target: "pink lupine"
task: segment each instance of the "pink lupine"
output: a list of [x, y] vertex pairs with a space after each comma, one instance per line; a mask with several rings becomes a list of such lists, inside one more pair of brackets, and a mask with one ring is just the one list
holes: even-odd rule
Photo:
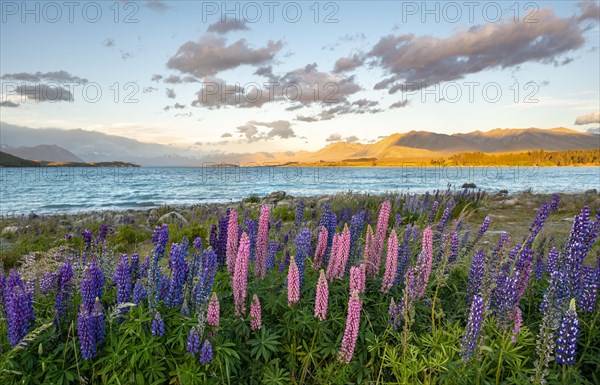
[[514, 325], [512, 333], [511, 340], [515, 344], [517, 340], [516, 337], [519, 333], [523, 322], [522, 317], [522, 313], [521, 309], [517, 306], [516, 306], [511, 313], [509, 317], [512, 321], [513, 321]]
[[318, 236], [318, 243], [315, 252], [314, 261], [314, 269], [316, 270], [320, 268], [324, 256], [327, 248], [328, 232], [326, 228], [322, 226]]
[[386, 264], [385, 272], [383, 278], [381, 290], [383, 293], [387, 293], [391, 288], [394, 282], [396, 275], [397, 270], [398, 250], [398, 239], [394, 230], [393, 229], [388, 240], [388, 246]]
[[335, 276], [337, 267], [339, 263], [338, 260], [339, 256], [340, 256], [338, 251], [340, 243], [340, 234], [334, 234], [331, 251], [331, 256], [327, 267], [326, 276], [331, 282]]
[[357, 291], [359, 294], [365, 292], [366, 271], [364, 262], [358, 267], [354, 266], [350, 268], [350, 293]]
[[237, 253], [239, 239], [238, 230], [239, 232], [238, 221], [238, 216], [236, 210], [230, 210], [228, 222], [227, 236], [226, 253], [226, 263], [228, 272], [231, 277], [234, 272], [235, 265], [235, 261]]
[[288, 305], [291, 306], [299, 301], [300, 293], [300, 288], [299, 271], [296, 264], [293, 255], [290, 261], [288, 272]]
[[319, 279], [317, 284], [315, 305], [314, 316], [318, 319], [322, 321], [326, 319], [327, 312], [328, 308], [328, 286], [324, 271], [325, 270], [321, 269]]
[[255, 265], [255, 276], [260, 279], [264, 278], [266, 274], [266, 262], [268, 242], [269, 219], [270, 215], [269, 205], [263, 205], [261, 211], [258, 224], [258, 228], [256, 244]]
[[364, 260], [366, 264], [366, 273], [370, 276], [376, 276], [378, 272], [378, 268], [379, 266], [375, 264], [375, 258], [374, 254], [375, 248], [375, 239], [371, 225], [368, 225], [366, 234], [365, 243], [364, 256]]
[[220, 320], [220, 306], [217, 295], [214, 291], [209, 302], [207, 312], [207, 324], [211, 326], [218, 327]]
[[245, 313], [245, 305], [247, 290], [248, 267], [250, 251], [250, 240], [245, 231], [242, 235], [240, 242], [234, 270], [233, 288], [233, 292], [235, 307], [235, 315], [238, 316]]
[[251, 319], [250, 323], [252, 331], [253, 330], [257, 330], [261, 329], [262, 325], [261, 316], [261, 307], [260, 302], [258, 297], [255, 293], [253, 296], [253, 301], [250, 308], [250, 315]]
[[359, 331], [360, 322], [361, 302], [357, 291], [354, 291], [351, 295], [348, 304], [347, 320], [341, 348], [339, 354], [339, 359], [343, 362], [348, 363], [351, 361]]
[[334, 243], [332, 247], [332, 256], [329, 263], [326, 276], [331, 281], [337, 278], [342, 278], [344, 274], [350, 251], [350, 232], [346, 224], [342, 233], [334, 235]]
[[381, 204], [376, 230], [375, 239], [376, 241], [374, 251], [375, 260], [377, 263], [377, 269], [379, 269], [379, 266], [384, 243], [386, 236], [390, 213], [391, 211], [391, 204], [389, 200], [387, 200]]

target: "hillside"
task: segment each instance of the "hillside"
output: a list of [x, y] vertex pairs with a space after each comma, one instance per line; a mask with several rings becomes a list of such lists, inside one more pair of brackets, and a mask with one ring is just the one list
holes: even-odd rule
[[23, 159], [7, 153], [0, 151], [0, 167], [139, 167], [139, 165], [133, 163], [117, 161], [101, 162], [56, 162], [41, 160], [31, 160]]
[[68, 150], [56, 145], [36, 145], [38, 146], [26, 147], [3, 147], [3, 152], [10, 154], [23, 159], [34, 160], [42, 160], [54, 162], [83, 162], [85, 161]]

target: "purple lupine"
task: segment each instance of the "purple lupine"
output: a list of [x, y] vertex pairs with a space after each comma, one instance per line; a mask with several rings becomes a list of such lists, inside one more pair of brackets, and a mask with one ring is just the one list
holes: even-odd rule
[[485, 307], [483, 298], [479, 295], [475, 295], [472, 301], [469, 314], [468, 321], [462, 341], [461, 355], [465, 363], [468, 363], [476, 348], [483, 322]]
[[207, 365], [212, 361], [213, 357], [213, 351], [212, 346], [209, 340], [205, 340], [201, 347], [200, 356], [199, 360], [201, 364]]
[[133, 281], [137, 280], [140, 276], [140, 265], [139, 260], [140, 262], [140, 257], [138, 253], [133, 253], [131, 256], [130, 261], [131, 277], [132, 281]]
[[209, 237], [209, 246], [214, 250], [216, 250], [218, 246], [218, 228], [216, 224], [211, 225], [211, 229]]
[[97, 245], [98, 244], [105, 243], [106, 241], [106, 236], [109, 232], [110, 229], [109, 229], [108, 225], [104, 224], [101, 224], [96, 240]]
[[549, 252], [547, 259], [546, 270], [547, 274], [552, 275], [552, 273], [556, 272], [558, 268], [559, 251], [557, 248], [553, 247]]
[[[249, 261], [254, 263], [255, 259], [256, 250], [257, 232], [257, 221], [251, 219], [250, 217], [245, 220], [245, 231], [249, 237], [250, 243], [250, 252]], [[284, 238], [285, 241], [285, 235]]]
[[436, 238], [440, 238], [438, 237], [443, 233], [444, 229], [449, 221], [453, 210], [455, 206], [455, 202], [454, 199], [450, 199], [446, 204], [444, 210], [436, 227]]
[[165, 326], [164, 321], [161, 315], [158, 311], [156, 311], [153, 318], [151, 322], [151, 333], [155, 336], [163, 336], [165, 333]]
[[544, 268], [545, 270], [544, 261], [544, 246], [546, 242], [546, 237], [544, 237], [537, 246], [535, 254], [534, 277], [536, 281], [541, 281], [543, 276]]
[[324, 227], [327, 229], [328, 240], [327, 241], [327, 245], [323, 261], [326, 265], [328, 263], [331, 256], [331, 250], [333, 242], [333, 239], [337, 225], [337, 221], [334, 213], [330, 211], [330, 207], [328, 203], [325, 203], [323, 206], [321, 216], [319, 220], [318, 226], [319, 228]]
[[[126, 254], [122, 254], [116, 268], [114, 276], [114, 281], [116, 285], [117, 289], [117, 293], [116, 300], [117, 304], [120, 304], [129, 302], [131, 297], [131, 267], [129, 263], [128, 257]], [[121, 309], [121, 312], [125, 312], [127, 309]]]
[[404, 234], [402, 246], [399, 246], [398, 256], [398, 260], [396, 276], [394, 283], [394, 285], [402, 285], [405, 271], [410, 261], [412, 251], [409, 243], [412, 232], [411, 224], [408, 224]]
[[237, 251], [239, 240], [239, 236], [238, 215], [235, 210], [230, 210], [228, 222], [227, 240], [226, 249], [226, 262], [228, 274], [233, 277], [233, 272], [235, 264], [235, 258], [237, 255]]
[[304, 208], [305, 210], [304, 204], [304, 200], [301, 199], [298, 203], [296, 207], [295, 214], [295, 223], [296, 227], [298, 227], [302, 224], [304, 216]]
[[34, 318], [33, 301], [33, 292], [27, 291], [19, 273], [15, 270], [11, 270], [6, 281], [4, 296], [4, 301], [9, 342], [12, 347], [16, 346], [28, 333], [30, 327], [33, 323]]
[[302, 286], [304, 277], [305, 269], [305, 262], [310, 252], [310, 242], [311, 236], [309, 228], [303, 228], [300, 234], [298, 234], [294, 242], [296, 248], [296, 252], [295, 261], [298, 268], [300, 281], [300, 289]]
[[235, 306], [235, 317], [242, 315], [240, 314], [245, 314], [245, 305], [247, 290], [248, 269], [250, 249], [250, 241], [248, 235], [244, 232], [241, 238], [235, 265], [233, 281], [233, 294]]
[[217, 256], [218, 264], [219, 268], [225, 266], [226, 262], [226, 253], [228, 236], [229, 220], [230, 209], [227, 209], [225, 215], [221, 216], [219, 220], [218, 227], [219, 228], [217, 244], [214, 250]]
[[89, 309], [91, 309], [95, 302], [96, 298], [100, 298], [103, 292], [104, 280], [102, 272], [96, 262], [92, 262], [87, 267], [83, 274], [83, 278], [81, 282], [81, 295], [83, 304]]
[[448, 263], [450, 264], [456, 261], [458, 254], [459, 247], [458, 232], [453, 230], [450, 236], [450, 253], [448, 259]]
[[439, 203], [438, 201], [434, 201], [432, 205], [429, 213], [427, 219], [427, 224], [432, 224], [438, 211]]
[[575, 299], [572, 299], [568, 309], [564, 315], [560, 324], [558, 332], [558, 337], [556, 343], [556, 354], [555, 361], [560, 364], [571, 365], [575, 363], [577, 345], [577, 341], [579, 333], [579, 322], [576, 310], [576, 306]]
[[274, 269], [275, 265], [275, 259], [278, 248], [278, 242], [276, 241], [271, 241], [270, 240], [267, 254], [266, 265], [266, 270], [270, 270]]
[[56, 288], [57, 284], [58, 274], [54, 272], [45, 272], [38, 280], [38, 284], [39, 290], [41, 295], [46, 295]]
[[585, 265], [581, 267], [583, 268], [582, 276], [583, 282], [581, 295], [577, 299], [577, 305], [583, 312], [593, 313], [596, 304], [600, 275], [600, 269], [598, 266], [594, 268], [588, 265]]
[[515, 268], [518, 272], [517, 291], [516, 300], [517, 304], [523, 296], [528, 284], [529, 280], [531, 276], [533, 265], [533, 251], [529, 249], [522, 250], [516, 263]]
[[218, 261], [216, 253], [210, 248], [202, 252], [201, 268], [198, 281], [194, 291], [194, 296], [191, 305], [195, 307], [204, 305], [208, 300], [208, 298], [212, 290], [218, 267]]
[[134, 303], [139, 306], [143, 300], [145, 300], [147, 296], [147, 293], [145, 288], [141, 279], [138, 279], [135, 284], [133, 291], [133, 295], [132, 298]]
[[315, 318], [316, 318], [322, 321], [326, 319], [327, 312], [328, 308], [328, 297], [329, 293], [328, 286], [324, 271], [325, 270], [321, 269], [318, 281], [316, 290], [316, 294], [314, 314]]
[[339, 354], [339, 359], [347, 364], [351, 362], [355, 348], [356, 341], [359, 333], [361, 305], [362, 305], [357, 291], [354, 291], [351, 295], [348, 305], [346, 325]]
[[376, 275], [375, 265], [373, 261], [374, 257], [374, 245], [375, 241], [373, 231], [371, 225], [368, 224], [366, 233], [364, 251], [364, 255], [363, 260], [366, 265], [366, 269], [367, 275], [372, 276]]
[[168, 225], [164, 224], [161, 227], [157, 226], [153, 232], [152, 239], [154, 246], [150, 264], [148, 270], [148, 289], [150, 306], [154, 307], [155, 302], [159, 300], [161, 296], [161, 286], [164, 287], [161, 283], [162, 279], [159, 262], [164, 256], [164, 255], [169, 238]]
[[54, 319], [55, 325], [58, 325], [66, 316], [69, 305], [69, 301], [72, 299], [74, 286], [72, 282], [72, 279], [74, 275], [72, 267], [68, 261], [65, 261], [62, 265], [58, 277], [58, 288], [55, 300]]
[[422, 250], [418, 258], [416, 267], [417, 281], [416, 280], [417, 288], [416, 292], [418, 298], [422, 297], [427, 287], [427, 286], [431, 272], [433, 256], [433, 234], [431, 228], [427, 227], [423, 232], [422, 243]]
[[96, 298], [91, 314], [94, 333], [95, 335], [95, 339], [97, 346], [101, 345], [103, 343], [105, 330], [104, 323], [105, 318], [103, 309], [101, 304], [99, 298]]
[[94, 358], [97, 354], [96, 334], [94, 324], [94, 319], [92, 314], [92, 310], [87, 308], [84, 304], [81, 304], [77, 321], [77, 328], [81, 354], [82, 358], [87, 359]]
[[250, 323], [252, 331], [253, 330], [260, 330], [262, 326], [261, 309], [260, 301], [257, 295], [255, 294], [254, 293], [252, 303], [250, 307], [250, 315], [251, 319]]
[[398, 252], [398, 239], [396, 233], [393, 228], [388, 240], [388, 247], [387, 254], [386, 265], [381, 288], [381, 292], [386, 293], [391, 289], [395, 280], [395, 276], [397, 272]]
[[174, 243], [171, 247], [170, 253], [170, 257], [171, 279], [168, 293], [165, 302], [166, 305], [170, 307], [175, 307], [180, 306], [183, 302], [183, 292], [188, 266], [186, 260], [187, 249], [183, 245]]
[[268, 242], [269, 220], [270, 211], [268, 205], [262, 205], [261, 212], [259, 218], [256, 246], [255, 271], [255, 276], [259, 279], [264, 279], [266, 272], [266, 262]]
[[86, 251], [90, 249], [92, 240], [93, 234], [91, 230], [85, 230], [80, 234], [82, 235], [85, 246]]
[[350, 232], [351, 236], [350, 251], [350, 256], [351, 260], [359, 259], [359, 248], [358, 246], [360, 237], [363, 231], [364, 227], [364, 212], [360, 212], [352, 216], [350, 223]]
[[191, 328], [191, 329], [187, 339], [186, 350], [186, 354], [193, 355], [191, 356], [196, 356], [200, 351], [201, 344], [200, 339], [199, 331], [197, 327], [195, 326]]

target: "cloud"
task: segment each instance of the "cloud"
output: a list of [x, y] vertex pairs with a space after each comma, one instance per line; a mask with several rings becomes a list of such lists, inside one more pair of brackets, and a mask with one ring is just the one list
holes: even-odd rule
[[170, 76], [166, 78], [165, 77], [164, 82], [170, 84], [177, 84], [188, 83], [199, 82], [199, 80], [191, 76], [186, 76], [182, 77], [174, 75], [168, 75]]
[[396, 102], [389, 106], [389, 109], [394, 109], [406, 107], [409, 103], [409, 101], [407, 100], [402, 100], [404, 101], [400, 101]]
[[169, 98], [174, 99], [176, 98], [176, 94], [174, 90], [175, 89], [167, 88], [166, 89], [166, 96]]
[[587, 129], [587, 132], [594, 134], [596, 134], [600, 135], [600, 127], [594, 127], [596, 128], [591, 128]]
[[0, 102], [0, 107], [6, 107], [15, 108], [19, 107], [19, 104], [17, 103], [15, 103], [9, 100], [5, 100], [7, 101]]
[[334, 65], [333, 73], [339, 73], [349, 71], [357, 68], [363, 65], [365, 61], [364, 55], [360, 54], [354, 54], [353, 56], [345, 58], [341, 58], [336, 61]]
[[349, 143], [354, 143], [360, 141], [358, 137], [354, 135], [343, 138], [341, 134], [337, 133], [332, 133], [334, 134], [330, 134], [330, 136], [326, 138], [326, 142], [339, 142], [343, 141]]
[[596, 123], [600, 123], [600, 112], [591, 112], [591, 113], [584, 115], [578, 116], [575, 121], [575, 125], [582, 125]]
[[334, 134], [329, 134], [331, 135], [327, 138], [326, 139], [327, 142], [337, 142], [342, 140], [342, 138], [341, 134], [337, 133], [332, 133]]
[[35, 85], [21, 85], [16, 87], [15, 92], [21, 96], [25, 96], [29, 99], [39, 102], [50, 102], [69, 101], [73, 101], [73, 95], [69, 90], [60, 86], [51, 86], [43, 84], [39, 84]]
[[157, 89], [159, 88], [151, 87], [144, 87], [143, 89], [143, 93], [151, 93], [159, 90]]
[[578, 18], [579, 21], [591, 20], [600, 21], [600, 9], [597, 3], [592, 1], [582, 1], [577, 4], [581, 11], [581, 15]]
[[597, 5], [592, 2], [587, 2], [580, 6], [581, 12], [578, 17], [559, 18], [552, 9], [541, 8], [532, 16], [538, 20], [534, 23], [515, 23], [512, 19], [497, 23], [491, 23], [458, 31], [446, 38], [440, 38], [429, 35], [417, 36], [413, 34], [388, 35], [381, 38], [364, 57], [357, 54], [349, 58], [342, 58], [337, 61], [334, 70], [338, 72], [353, 69], [369, 60], [369, 65], [381, 67], [389, 76], [375, 85], [374, 89], [387, 89], [391, 95], [401, 89], [401, 83], [412, 83], [421, 88], [437, 83], [459, 79], [467, 75], [493, 69], [515, 68], [524, 63], [531, 62], [560, 65], [566, 65], [573, 59], [561, 56], [582, 47], [585, 42], [584, 33], [589, 27], [580, 25], [585, 20], [597, 20]]
[[164, 77], [161, 75], [157, 74], [153, 74], [151, 78], [151, 81], [157, 82], [161, 80]]
[[357, 136], [351, 135], [353, 136], [350, 136], [346, 138], [345, 137], [345, 141], [349, 143], [353, 143], [359, 141], [359, 138]]
[[[243, 125], [236, 128], [237, 132], [246, 137], [246, 138], [249, 143], [261, 140], [269, 140], [278, 137], [282, 139], [287, 139], [296, 137], [295, 133], [291, 127], [290, 121], [278, 120], [271, 122], [266, 122], [250, 121]], [[271, 128], [266, 132], [260, 132], [259, 127]]]
[[175, 55], [168, 60], [167, 67], [200, 78], [215, 75], [222, 71], [235, 68], [242, 65], [259, 66], [272, 61], [276, 53], [280, 51], [283, 46], [283, 41], [269, 41], [265, 47], [256, 49], [250, 48], [244, 38], [228, 46], [225, 37], [208, 34], [200, 38], [197, 42], [189, 41], [185, 43], [180, 47]]
[[106, 38], [102, 43], [103, 46], [109, 48], [111, 48], [115, 46], [115, 40], [111, 38]]
[[29, 73], [21, 72], [23, 73], [6, 74], [1, 76], [0, 79], [5, 80], [11, 80], [27, 82], [37, 83], [45, 81], [47, 82], [66, 83], [80, 83], [84, 84], [88, 82], [88, 80], [77, 76], [72, 75], [64, 70], [59, 71], [49, 72], [44, 73], [40, 72], [33, 73]]
[[225, 133], [221, 135], [221, 138], [228, 138], [234, 136], [230, 133]]
[[173, 107], [176, 109], [183, 109], [186, 107], [184, 106], [186, 105], [182, 104], [179, 103], [177, 101]]
[[314, 117], [308, 116], [298, 115], [296, 118], [297, 121], [310, 122], [315, 122], [320, 120]]
[[207, 32], [212, 32], [220, 34], [225, 34], [232, 31], [239, 30], [243, 31], [250, 30], [246, 24], [245, 20], [239, 21], [228, 19], [224, 22], [218, 21], [208, 26]]
[[[215, 78], [205, 78], [202, 89], [196, 93], [197, 98], [191, 104], [195, 106], [204, 106], [212, 109], [230, 106], [245, 108], [260, 107], [267, 103], [276, 102], [294, 103], [293, 109], [300, 108], [296, 105], [307, 106], [314, 104], [335, 105], [341, 103], [348, 103], [348, 97], [358, 92], [361, 88], [355, 81], [354, 77], [344, 77], [318, 71], [316, 64], [310, 64], [279, 76], [273, 75], [274, 79], [270, 87], [264, 87], [256, 83], [245, 86], [239, 85], [229, 85], [221, 79]], [[261, 72], [267, 74], [266, 70]]]
[[167, 5], [165, 1], [155, 0], [147, 0], [144, 4], [144, 6], [150, 9], [163, 13], [171, 8], [169, 5]]

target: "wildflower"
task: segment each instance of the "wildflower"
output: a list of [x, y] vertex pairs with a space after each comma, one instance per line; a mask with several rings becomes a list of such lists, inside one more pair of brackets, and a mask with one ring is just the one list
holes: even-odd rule
[[[210, 248], [202, 252], [201, 267], [198, 281], [195, 290], [194, 299], [191, 306], [199, 306], [205, 304], [212, 290], [212, 289], [217, 271], [218, 258], [216, 253]], [[246, 273], [247, 271], [247, 265], [246, 267]]]
[[461, 354], [465, 363], [468, 363], [476, 348], [483, 321], [484, 313], [484, 303], [483, 298], [478, 295], [474, 295], [472, 301], [467, 326], [462, 341], [462, 349]]
[[291, 306], [299, 301], [300, 291], [299, 274], [297, 266], [295, 262], [295, 258], [291, 257], [290, 263], [288, 271], [288, 284], [287, 282], [288, 290], [288, 305]]
[[58, 289], [55, 300], [54, 324], [58, 325], [59, 321], [66, 316], [69, 302], [73, 295], [73, 286], [72, 279], [74, 274], [72, 267], [67, 260], [61, 267], [58, 277]]
[[398, 239], [394, 230], [393, 229], [388, 240], [388, 248], [387, 253], [386, 266], [382, 283], [381, 291], [384, 293], [388, 293], [394, 282], [397, 270], [398, 256]]
[[321, 269], [319, 279], [317, 284], [315, 305], [314, 316], [321, 321], [325, 320], [327, 314], [328, 306], [328, 286], [324, 271], [325, 270]]
[[207, 365], [212, 361], [213, 357], [213, 351], [211, 343], [207, 340], [206, 339], [202, 345], [200, 353], [200, 363]]
[[226, 255], [228, 235], [230, 209], [227, 209], [226, 214], [222, 216], [219, 220], [219, 224], [218, 226], [219, 230], [216, 245], [213, 249], [217, 255], [218, 265], [221, 267], [225, 265], [226, 261]]
[[84, 359], [90, 359], [95, 357], [97, 353], [96, 338], [96, 334], [94, 330], [94, 325], [93, 318], [89, 309], [88, 310], [84, 304], [81, 304], [79, 312], [77, 326], [81, 354]]
[[354, 291], [349, 299], [348, 306], [346, 326], [339, 355], [340, 360], [348, 364], [352, 359], [359, 330], [360, 323], [361, 301], [359, 297], [358, 292]]
[[575, 363], [576, 350], [577, 346], [577, 341], [579, 333], [579, 323], [577, 315], [575, 299], [572, 299], [568, 309], [562, 319], [558, 332], [558, 338], [556, 342], [556, 354], [555, 361], [561, 364], [571, 365]]
[[238, 242], [239, 242], [238, 229], [238, 216], [236, 210], [231, 210], [229, 214], [227, 235], [226, 256], [226, 260], [227, 270], [230, 276], [232, 276], [234, 271], [235, 263], [235, 258], [237, 254]]
[[257, 330], [261, 329], [262, 325], [261, 314], [261, 307], [260, 302], [258, 297], [255, 293], [253, 296], [253, 301], [250, 308], [250, 315], [251, 319], [250, 323], [252, 331], [253, 330]]
[[165, 333], [165, 326], [164, 321], [162, 317], [158, 311], [156, 311], [153, 319], [151, 323], [151, 331], [154, 336], [163, 336]]
[[517, 305], [513, 310], [510, 315], [510, 319], [513, 321], [514, 325], [512, 333], [511, 340], [514, 344], [516, 341], [516, 336], [520, 331], [523, 322], [522, 317], [522, 312], [521, 310]]
[[186, 353], [190, 355], [195, 356], [200, 352], [200, 337], [198, 329], [195, 325], [191, 329], [187, 339], [186, 352]]
[[258, 279], [264, 279], [266, 272], [266, 262], [268, 238], [269, 224], [269, 217], [270, 213], [269, 206], [263, 205], [261, 209], [258, 226], [258, 231], [256, 243], [255, 275]]
[[354, 266], [350, 268], [350, 292], [356, 291], [360, 294], [364, 292], [365, 288], [366, 280], [366, 271], [365, 264], [361, 263], [359, 267], [354, 267]]
[[117, 287], [117, 303], [125, 303], [130, 301], [131, 293], [131, 271], [127, 256], [126, 254], [121, 255], [119, 263], [117, 265], [114, 277], [114, 280]]
[[375, 273], [375, 275], [378, 275], [380, 266], [381, 256], [385, 239], [387, 232], [387, 230], [391, 208], [391, 204], [387, 199], [381, 206], [379, 215], [377, 225], [375, 236], [375, 243], [372, 262]]
[[233, 293], [235, 305], [235, 315], [245, 314], [245, 305], [247, 285], [248, 269], [248, 262], [250, 251], [250, 240], [244, 231], [241, 238], [235, 265], [233, 283]]
[[174, 244], [171, 246], [170, 255], [171, 280], [167, 297], [165, 302], [167, 306], [173, 307], [180, 306], [183, 301], [183, 291], [187, 270], [188, 272], [188, 266], [186, 261], [187, 249], [181, 244]]
[[212, 326], [217, 327], [219, 326], [220, 316], [220, 306], [217, 295], [213, 292], [212, 296], [208, 305], [207, 316], [207, 321], [208, 325]]
[[484, 251], [480, 248], [475, 254], [472, 261], [468, 283], [467, 298], [469, 300], [475, 295], [480, 293], [481, 285], [483, 281], [485, 273], [484, 269], [485, 259], [485, 255]]
[[146, 299], [147, 293], [141, 279], [138, 279], [135, 284], [133, 291], [133, 301], [136, 305], [140, 305], [141, 302]]
[[295, 258], [296, 264], [298, 268], [300, 281], [300, 287], [302, 287], [305, 269], [305, 261], [308, 256], [310, 252], [310, 240], [311, 236], [309, 228], [303, 228], [300, 234], [296, 238], [294, 243], [296, 248], [296, 254]]
[[94, 305], [96, 297], [101, 298], [103, 291], [104, 280], [102, 272], [100, 268], [96, 262], [91, 262], [87, 267], [84, 272], [83, 278], [81, 282], [81, 293], [83, 304], [89, 309]]
[[278, 248], [278, 243], [275, 241], [271, 241], [270, 240], [267, 254], [266, 267], [267, 270], [271, 270], [274, 268], [275, 264], [275, 259]]
[[375, 240], [372, 227], [368, 224], [366, 233], [364, 251], [364, 256], [363, 258], [366, 264], [366, 271], [367, 275], [371, 276], [375, 276], [378, 272], [378, 271], [375, 265], [374, 258], [374, 248]]
[[297, 205], [296, 207], [295, 216], [295, 224], [296, 226], [300, 226], [303, 221], [305, 207], [304, 206], [304, 200], [300, 200]]
[[4, 295], [6, 318], [8, 329], [8, 337], [10, 345], [14, 347], [28, 334], [29, 328], [32, 324], [34, 319], [33, 302], [33, 293], [27, 290], [24, 285], [20, 275], [16, 270], [11, 270], [7, 280]]

